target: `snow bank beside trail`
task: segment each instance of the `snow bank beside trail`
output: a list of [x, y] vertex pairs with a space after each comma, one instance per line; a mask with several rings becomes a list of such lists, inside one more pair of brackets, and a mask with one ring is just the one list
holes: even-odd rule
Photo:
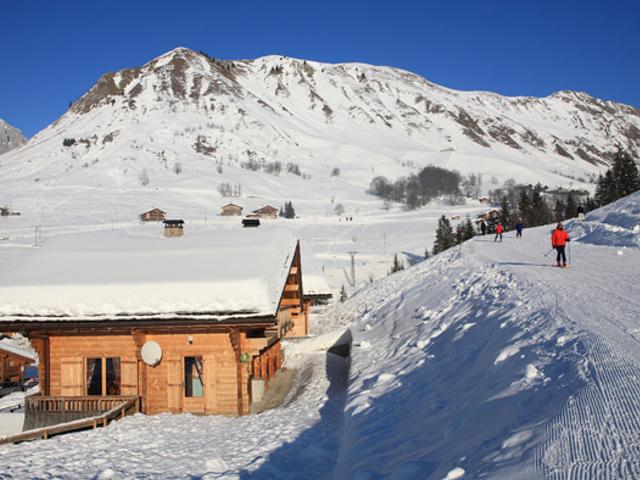
[[579, 242], [601, 245], [635, 247], [640, 247], [640, 192], [636, 192], [611, 204], [588, 213], [583, 222], [573, 221], [569, 226], [571, 233]]
[[360, 480], [399, 479], [443, 479], [471, 471], [475, 479], [484, 475], [493, 478], [533, 478], [537, 476], [534, 451], [542, 431], [541, 422], [557, 415], [570, 392], [578, 389], [582, 380], [573, 360], [576, 341], [559, 338], [568, 335], [566, 329], [536, 297], [525, 294], [533, 287], [494, 265], [474, 261], [464, 252], [486, 247], [478, 240], [440, 255], [369, 287], [333, 311], [333, 325], [339, 324], [350, 316], [357, 319], [351, 326], [353, 341], [349, 394], [346, 405], [342, 446], [334, 478], [351, 478]]

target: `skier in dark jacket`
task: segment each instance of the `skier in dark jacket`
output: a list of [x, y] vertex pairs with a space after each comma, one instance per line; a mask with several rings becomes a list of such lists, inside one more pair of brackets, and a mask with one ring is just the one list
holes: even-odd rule
[[524, 224], [520, 221], [515, 225], [516, 231], [516, 238], [521, 238], [522, 236], [522, 232], [524, 228]]
[[486, 235], [487, 231], [487, 226], [484, 220], [481, 220], [480, 226], [482, 235]]
[[[569, 235], [563, 227], [562, 223], [558, 223], [557, 227], [552, 234], [551, 239], [552, 247], [557, 250], [557, 267], [567, 267], [567, 262], [565, 252], [566, 243], [570, 241]], [[560, 264], [562, 259], [562, 265]]]

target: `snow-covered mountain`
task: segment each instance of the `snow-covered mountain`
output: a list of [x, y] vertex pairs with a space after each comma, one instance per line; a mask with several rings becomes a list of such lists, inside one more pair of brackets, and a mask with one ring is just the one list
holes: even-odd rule
[[326, 64], [277, 56], [239, 61], [223, 61], [179, 47], [139, 67], [106, 74], [59, 119], [31, 139], [24, 147], [0, 157], [5, 202], [16, 204], [26, 193], [48, 197], [52, 190], [63, 189], [67, 195], [75, 193], [71, 186], [105, 201], [115, 190], [128, 197], [129, 205], [139, 193], [150, 203], [189, 203], [207, 206], [220, 197], [215, 188], [222, 182], [241, 187], [244, 197], [261, 198], [256, 203], [299, 199], [297, 208], [331, 208], [331, 201], [362, 208], [373, 204], [365, 192], [373, 176], [382, 175], [394, 179], [429, 164], [484, 174], [486, 189], [493, 186], [486, 181], [492, 178], [581, 187], [606, 167], [618, 143], [635, 152], [640, 152], [640, 111], [630, 106], [596, 99], [584, 93], [559, 92], [545, 98], [506, 97], [486, 92], [461, 92], [438, 86], [413, 73], [394, 68], [357, 64]]
[[0, 119], [0, 154], [7, 152], [20, 146], [24, 144], [27, 140], [18, 129], [12, 126], [6, 122]]

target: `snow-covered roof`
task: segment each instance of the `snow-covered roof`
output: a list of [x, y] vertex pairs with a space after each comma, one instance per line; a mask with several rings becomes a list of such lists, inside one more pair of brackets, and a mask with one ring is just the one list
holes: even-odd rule
[[303, 290], [303, 295], [307, 296], [314, 295], [332, 295], [332, 291], [328, 284], [320, 263], [316, 257], [312, 249], [308, 243], [302, 240], [301, 245], [302, 282]]
[[34, 352], [17, 343], [14, 339], [10, 338], [7, 338], [0, 340], [0, 351], [2, 351], [22, 357], [27, 359], [36, 360], [37, 356]]
[[296, 241], [287, 230], [277, 228], [250, 230], [237, 228], [175, 238], [153, 237], [119, 231], [62, 236], [51, 239], [9, 271], [0, 275], [0, 320], [123, 320], [142, 317], [150, 319], [180, 317], [216, 320], [239, 316], [256, 317], [275, 315], [295, 250]]

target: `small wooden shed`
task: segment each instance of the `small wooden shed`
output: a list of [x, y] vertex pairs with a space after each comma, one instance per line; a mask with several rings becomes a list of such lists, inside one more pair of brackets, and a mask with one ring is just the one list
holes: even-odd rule
[[16, 345], [9, 339], [5, 339], [0, 342], [0, 381], [11, 381], [16, 382], [20, 381], [23, 369], [27, 366], [32, 364], [36, 359], [34, 354], [27, 350]]
[[258, 227], [260, 226], [260, 222], [259, 218], [244, 218], [241, 223], [243, 227], [247, 228], [248, 227]]
[[[41, 393], [27, 398], [34, 411], [43, 412], [51, 405], [72, 405], [77, 419], [81, 405], [87, 404], [87, 417], [94, 399], [138, 398], [142, 412], [151, 414], [163, 412], [238, 415], [248, 414], [253, 395], [252, 385], [267, 386], [282, 362], [280, 340], [296, 322], [305, 318], [299, 242], [285, 229], [255, 230], [248, 232], [233, 230], [190, 236], [178, 244], [148, 237], [123, 237], [115, 233], [77, 235], [78, 239], [56, 238], [0, 278], [0, 329], [25, 332], [38, 353]], [[12, 287], [19, 276], [22, 285], [18, 299]], [[105, 256], [105, 245], [109, 245], [109, 254]], [[62, 267], [67, 273], [59, 276]]]
[[278, 217], [279, 211], [278, 209], [270, 205], [266, 205], [254, 211], [253, 214], [261, 218], [270, 218], [275, 219]]
[[142, 214], [139, 217], [142, 222], [160, 222], [165, 220], [166, 211], [165, 212], [158, 208], [153, 208], [153, 209]]
[[174, 219], [170, 220], [163, 220], [164, 228], [164, 237], [178, 237], [183, 236], [184, 232], [183, 224], [184, 226], [184, 221], [180, 219]]
[[220, 215], [225, 216], [238, 216], [242, 215], [242, 210], [244, 209], [240, 206], [233, 204], [234, 203], [230, 203], [222, 207]]

